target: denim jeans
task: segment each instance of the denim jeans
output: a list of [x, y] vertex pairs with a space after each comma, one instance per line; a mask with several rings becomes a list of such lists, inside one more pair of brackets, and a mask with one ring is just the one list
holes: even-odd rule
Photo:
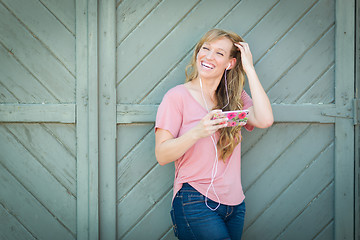
[[[200, 239], [212, 240], [219, 239], [229, 239], [236, 240], [241, 239], [243, 229], [245, 213], [245, 202], [235, 206], [230, 206], [221, 204], [217, 210], [213, 211], [206, 206], [205, 201], [205, 196], [201, 194], [187, 183], [185, 183], [180, 191], [176, 195], [174, 199], [171, 211], [171, 215], [175, 236], [181, 240]], [[217, 207], [218, 203], [208, 199], [207, 204], [213, 209]]]

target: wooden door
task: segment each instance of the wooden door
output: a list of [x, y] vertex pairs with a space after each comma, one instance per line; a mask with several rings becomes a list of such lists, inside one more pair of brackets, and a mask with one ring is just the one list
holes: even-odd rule
[[354, 206], [354, 169], [355, 165], [354, 127], [358, 122], [356, 111], [359, 105], [354, 96], [355, 1], [319, 0], [228, 0], [224, 1], [210, 0], [103, 0], [0, 0], [0, 239], [174, 239], [169, 212], [171, 204], [174, 165], [158, 166], [154, 153], [154, 122], [157, 108], [167, 90], [185, 81], [184, 70], [190, 59], [193, 47], [202, 35], [211, 28], [222, 28], [238, 32], [250, 45], [259, 77], [270, 98], [274, 110], [275, 122], [271, 129], [256, 129], [250, 133], [244, 132], [242, 147], [242, 180], [246, 198], [247, 212], [243, 239], [353, 239], [359, 209]]

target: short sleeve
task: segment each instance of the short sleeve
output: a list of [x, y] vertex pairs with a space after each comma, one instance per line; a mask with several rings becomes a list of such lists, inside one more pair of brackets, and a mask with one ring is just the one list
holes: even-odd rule
[[156, 117], [155, 128], [155, 132], [158, 128], [168, 130], [172, 134], [174, 138], [178, 137], [179, 132], [182, 124], [183, 116], [183, 104], [181, 94], [181, 92], [177, 91], [176, 87], [170, 90], [164, 95], [163, 99], [158, 108]]
[[[243, 103], [243, 108], [244, 110], [248, 109], [253, 106], [253, 103], [251, 97], [247, 94], [245, 90], [243, 90], [241, 95], [241, 99]], [[254, 126], [250, 125], [251, 124], [247, 124], [244, 126], [246, 130], [251, 131], [254, 129]]]

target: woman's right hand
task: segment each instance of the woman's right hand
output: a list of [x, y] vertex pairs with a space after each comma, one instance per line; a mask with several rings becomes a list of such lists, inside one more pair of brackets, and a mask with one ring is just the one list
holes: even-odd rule
[[[204, 138], [212, 135], [217, 131], [222, 128], [226, 127], [227, 125], [228, 118], [227, 118], [223, 115], [221, 110], [213, 110], [206, 115], [192, 130], [194, 135], [196, 139]], [[221, 117], [219, 118], [214, 119], [214, 115], [217, 115]]]

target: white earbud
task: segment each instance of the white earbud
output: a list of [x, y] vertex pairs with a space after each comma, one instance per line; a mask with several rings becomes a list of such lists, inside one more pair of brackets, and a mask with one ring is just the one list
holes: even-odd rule
[[227, 66], [226, 70], [230, 70], [229, 69], [231, 65], [229, 62], [228, 68]]

